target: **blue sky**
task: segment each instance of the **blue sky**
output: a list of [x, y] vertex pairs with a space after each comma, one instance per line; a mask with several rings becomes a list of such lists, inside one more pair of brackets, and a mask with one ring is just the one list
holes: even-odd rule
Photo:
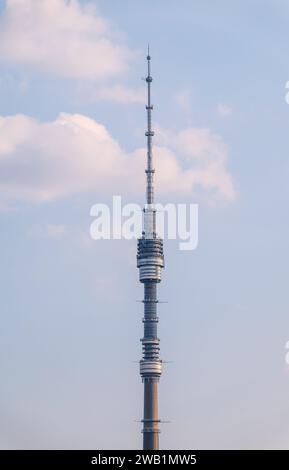
[[142, 386], [138, 371], [142, 325], [142, 288], [138, 282], [134, 241], [92, 241], [89, 236], [91, 206], [98, 202], [111, 202], [112, 195], [120, 193], [125, 201], [144, 202], [145, 129], [144, 87], [146, 46], [149, 40], [152, 58], [156, 177], [156, 194], [159, 201], [199, 203], [199, 246], [194, 252], [180, 252], [176, 241], [165, 241], [166, 266], [159, 296], [169, 302], [159, 306], [162, 359], [174, 362], [165, 365], [160, 387], [160, 417], [172, 423], [162, 425], [161, 448], [288, 448], [289, 426], [289, 377], [285, 345], [289, 339], [288, 264], [288, 146], [289, 107], [285, 100], [285, 84], [289, 80], [288, 49], [289, 8], [286, 1], [184, 1], [120, 1], [67, 2], [60, 0], [0, 0], [0, 109], [1, 309], [0, 349], [2, 377], [0, 448], [141, 448], [140, 424], [134, 421], [142, 418]]

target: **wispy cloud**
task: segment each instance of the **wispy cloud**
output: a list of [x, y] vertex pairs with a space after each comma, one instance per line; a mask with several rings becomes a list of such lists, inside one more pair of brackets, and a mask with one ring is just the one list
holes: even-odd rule
[[135, 88], [131, 88], [124, 85], [117, 84], [117, 85], [102, 86], [98, 86], [94, 84], [81, 82], [77, 85], [74, 96], [76, 102], [87, 102], [108, 101], [120, 104], [142, 104], [146, 102], [146, 95], [144, 87]]
[[6, 90], [12, 88], [14, 92], [25, 93], [29, 88], [29, 82], [26, 78], [22, 77], [19, 77], [19, 78], [12, 74], [7, 73], [5, 74], [0, 75], [0, 90]]
[[[146, 151], [142, 148], [129, 153], [124, 150], [103, 125], [84, 115], [61, 113], [55, 121], [43, 123], [24, 115], [18, 115], [0, 118], [0, 194], [2, 206], [23, 202], [38, 203], [52, 200], [75, 193], [94, 191], [109, 194], [120, 194], [124, 191], [131, 194], [138, 194], [143, 185], [143, 170]], [[175, 132], [159, 130], [159, 140], [154, 150], [158, 190], [166, 194], [189, 194], [200, 189], [208, 194], [208, 199], [229, 202], [233, 201], [236, 194], [232, 178], [227, 168], [227, 149], [221, 138], [207, 129], [188, 128]]]
[[50, 238], [55, 239], [62, 238], [65, 232], [65, 228], [64, 225], [60, 224], [47, 224], [46, 229], [47, 237]]
[[31, 227], [30, 228], [28, 232], [28, 236], [32, 238], [39, 238], [60, 239], [65, 235], [65, 226], [61, 224], [36, 224]]
[[92, 98], [103, 100], [108, 100], [113, 101], [119, 103], [144, 103], [146, 99], [145, 89], [141, 88], [135, 89], [126, 87], [121, 85], [114, 86], [102, 88], [97, 89], [93, 97]]
[[177, 104], [181, 109], [181, 110], [187, 114], [190, 114], [192, 109], [191, 108], [191, 100], [192, 98], [190, 89], [185, 88], [178, 91], [175, 96], [175, 100]]
[[217, 106], [217, 112], [220, 117], [224, 118], [230, 116], [232, 113], [232, 108], [227, 104], [223, 103], [219, 103]]

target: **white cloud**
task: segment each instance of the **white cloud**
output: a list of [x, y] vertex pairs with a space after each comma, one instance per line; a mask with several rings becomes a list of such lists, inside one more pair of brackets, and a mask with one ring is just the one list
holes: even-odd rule
[[228, 105], [224, 103], [219, 103], [217, 106], [217, 112], [219, 116], [223, 118], [224, 117], [230, 116], [232, 113], [232, 108]]
[[[185, 190], [198, 187], [210, 193], [210, 202], [217, 202], [221, 201], [230, 202], [234, 200], [236, 196], [236, 192], [231, 175], [227, 168], [227, 148], [220, 136], [213, 133], [210, 129], [189, 127], [173, 133], [161, 129], [157, 129], [157, 138], [158, 142], [172, 149], [184, 162], [183, 166], [188, 170], [182, 170], [182, 174], [179, 177], [179, 184]], [[172, 171], [176, 172], [176, 168]]]
[[82, 4], [76, 0], [6, 0], [6, 7], [1, 15], [0, 22], [0, 61], [9, 64], [32, 68], [58, 77], [69, 78], [99, 80], [114, 78], [123, 74], [128, 70], [128, 64], [133, 55], [131, 51], [117, 40], [108, 22], [97, 13], [93, 2]]
[[[1, 206], [24, 202], [43, 202], [76, 193], [93, 191], [110, 194], [138, 194], [144, 190], [144, 169], [146, 152], [144, 148], [127, 153], [109, 133], [103, 125], [83, 115], [61, 113], [55, 121], [42, 123], [25, 115], [18, 115], [7, 117], [0, 117], [0, 198]], [[235, 191], [231, 176], [227, 169], [227, 150], [221, 138], [207, 129], [186, 128], [176, 133], [160, 131], [159, 145], [154, 146], [156, 174], [158, 192], [169, 194], [191, 194], [199, 188], [209, 194], [209, 199], [230, 202], [235, 198]]]

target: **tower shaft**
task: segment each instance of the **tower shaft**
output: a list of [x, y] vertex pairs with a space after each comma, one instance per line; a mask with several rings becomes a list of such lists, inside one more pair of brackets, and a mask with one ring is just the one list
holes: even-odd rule
[[161, 270], [164, 266], [163, 244], [163, 240], [156, 236], [156, 215], [154, 205], [154, 197], [153, 178], [154, 174], [152, 150], [152, 138], [154, 134], [151, 124], [151, 114], [153, 107], [151, 104], [151, 86], [152, 78], [150, 74], [150, 56], [148, 52], [147, 60], [148, 64], [148, 74], [146, 78], [147, 86], [148, 99], [146, 108], [147, 112], [147, 130], [145, 134], [147, 138], [147, 166], [145, 171], [147, 179], [146, 184], [146, 205], [143, 211], [144, 213], [142, 238], [138, 239], [137, 260], [137, 266], [139, 269], [140, 282], [144, 284], [144, 315], [143, 319], [144, 327], [144, 334], [141, 340], [142, 344], [143, 354], [140, 363], [140, 372], [144, 385], [144, 392], [143, 431], [143, 450], [155, 450], [159, 449], [159, 424], [160, 422], [158, 412], [158, 385], [162, 370], [162, 362], [159, 357], [159, 340], [157, 334], [157, 326], [158, 322], [157, 309], [157, 285], [161, 280]]

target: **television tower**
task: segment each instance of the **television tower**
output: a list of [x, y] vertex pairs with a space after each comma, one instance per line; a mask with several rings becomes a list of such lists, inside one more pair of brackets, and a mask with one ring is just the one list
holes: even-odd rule
[[161, 280], [161, 271], [164, 266], [163, 244], [163, 240], [156, 235], [156, 210], [154, 206], [154, 190], [153, 183], [155, 171], [153, 167], [152, 144], [152, 138], [154, 135], [151, 124], [151, 115], [153, 108], [151, 101], [151, 88], [152, 78], [150, 74], [150, 62], [151, 58], [148, 50], [147, 60], [148, 72], [146, 79], [147, 85], [147, 128], [145, 135], [147, 138], [147, 166], [145, 171], [146, 175], [146, 204], [143, 210], [143, 226], [142, 237], [138, 239], [137, 250], [137, 266], [139, 269], [139, 277], [140, 281], [144, 286], [144, 315], [143, 319], [144, 327], [144, 334], [141, 340], [143, 352], [140, 362], [140, 373], [144, 386], [144, 395], [143, 430], [143, 450], [159, 450], [159, 435], [160, 431], [159, 426], [160, 421], [158, 413], [158, 385], [162, 370], [162, 362], [159, 356], [159, 339], [157, 335], [157, 326], [158, 322], [157, 309], [157, 285]]

